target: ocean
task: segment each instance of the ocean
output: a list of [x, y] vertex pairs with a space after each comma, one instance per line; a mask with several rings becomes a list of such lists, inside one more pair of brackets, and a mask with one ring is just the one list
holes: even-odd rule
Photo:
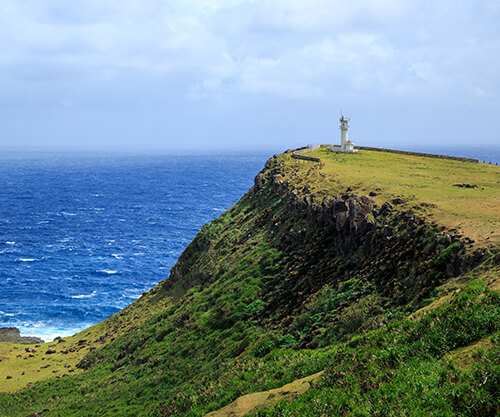
[[159, 156], [47, 154], [11, 154], [0, 155], [0, 327], [18, 327], [23, 335], [38, 336], [47, 341], [59, 335], [69, 335], [101, 321], [123, 308], [169, 275], [169, 271], [180, 254], [202, 226], [236, 203], [252, 185], [254, 177], [264, 166], [268, 153], [254, 154], [191, 156]]
[[[0, 327], [18, 327], [23, 335], [38, 336], [48, 341], [57, 336], [67, 336], [105, 319], [129, 304], [169, 275], [169, 271], [178, 257], [200, 228], [237, 202], [252, 185], [254, 177], [262, 168], [270, 154], [266, 152], [246, 154], [202, 155], [126, 155], [54, 153], [9, 153], [0, 154]], [[436, 148], [421, 146], [406, 149], [416, 151], [457, 155], [500, 163], [500, 148]]]

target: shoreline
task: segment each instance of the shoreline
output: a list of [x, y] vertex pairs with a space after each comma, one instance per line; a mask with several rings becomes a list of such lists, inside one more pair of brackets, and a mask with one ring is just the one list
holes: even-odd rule
[[45, 343], [45, 340], [38, 337], [32, 336], [21, 336], [20, 331], [17, 327], [0, 327], [0, 342], [14, 343], [19, 344], [32, 344]]

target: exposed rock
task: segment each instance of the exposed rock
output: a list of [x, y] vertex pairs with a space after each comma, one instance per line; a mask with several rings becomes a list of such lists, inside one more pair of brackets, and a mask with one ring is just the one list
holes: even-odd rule
[[481, 188], [478, 185], [474, 184], [469, 184], [463, 183], [461, 184], [453, 184], [453, 186], [463, 188], [470, 188], [472, 189], [477, 188]]
[[386, 202], [381, 206], [380, 211], [382, 215], [385, 215], [393, 211], [393, 206], [388, 202]]
[[45, 353], [46, 355], [47, 353], [47, 355], [56, 353], [56, 350], [52, 348], [49, 348]]
[[8, 328], [0, 328], [0, 342], [5, 342], [25, 344], [30, 344], [41, 343], [45, 342], [41, 339], [36, 337], [29, 337], [21, 336], [19, 329], [13, 327]]
[[270, 158], [266, 161], [265, 166], [265, 168], [268, 169], [270, 169], [273, 163], [274, 161], [275, 163], [275, 158]]
[[44, 414], [50, 411], [49, 409], [44, 409], [28, 415], [27, 417], [40, 417]]
[[265, 177], [264, 173], [260, 172], [255, 178], [254, 181], [256, 189], [259, 190], [263, 188], [265, 181]]

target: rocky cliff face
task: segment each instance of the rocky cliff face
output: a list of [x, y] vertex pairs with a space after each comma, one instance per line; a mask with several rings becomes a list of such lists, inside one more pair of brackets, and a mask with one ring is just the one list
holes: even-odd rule
[[[270, 314], [275, 319], [278, 311], [282, 313], [283, 325], [295, 327], [300, 311], [312, 310], [319, 291], [326, 286], [333, 287], [340, 291], [346, 282], [353, 284], [349, 296], [336, 308], [345, 309], [363, 301], [365, 297], [377, 295], [376, 303], [385, 308], [404, 308], [410, 311], [421, 306], [436, 287], [450, 277], [456, 276], [475, 265], [482, 257], [485, 251], [478, 250], [471, 255], [466, 253], [465, 244], [459, 235], [450, 233], [410, 211], [399, 209], [400, 199], [385, 203], [379, 207], [371, 197], [353, 194], [348, 190], [344, 194], [320, 199], [306, 188], [298, 190], [287, 179], [277, 156], [268, 161], [264, 170], [256, 176], [252, 194], [256, 200], [263, 194], [270, 193], [283, 201], [287, 208], [287, 220], [272, 218], [268, 221], [283, 224], [280, 234], [280, 249], [288, 254], [279, 280], [266, 295]], [[305, 339], [313, 341], [315, 328]], [[326, 325], [322, 321], [321, 330]], [[367, 314], [379, 314], [375, 311]]]

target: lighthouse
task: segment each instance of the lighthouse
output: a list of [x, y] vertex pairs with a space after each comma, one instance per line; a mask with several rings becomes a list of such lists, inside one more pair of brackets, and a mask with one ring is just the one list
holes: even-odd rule
[[332, 151], [337, 152], [349, 153], [358, 152], [354, 148], [354, 143], [348, 139], [348, 132], [350, 119], [343, 116], [345, 115], [341, 115], [340, 121], [341, 141], [340, 148], [339, 145], [331, 147]]

